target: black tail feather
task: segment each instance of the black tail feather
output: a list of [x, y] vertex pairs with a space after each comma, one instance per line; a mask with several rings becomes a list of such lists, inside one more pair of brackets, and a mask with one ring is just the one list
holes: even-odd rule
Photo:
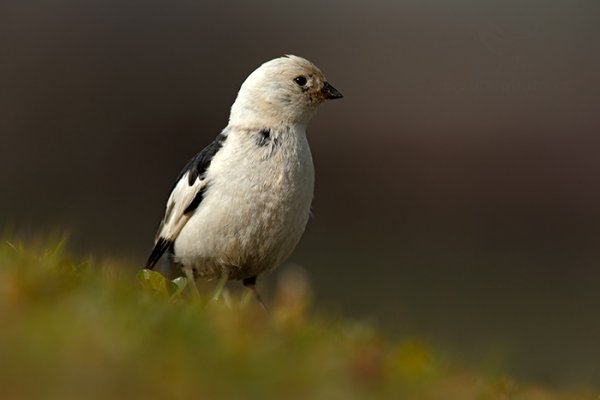
[[167, 249], [168, 249], [173, 245], [173, 241], [168, 240], [160, 237], [157, 241], [150, 255], [146, 264], [146, 269], [153, 269], [156, 264]]

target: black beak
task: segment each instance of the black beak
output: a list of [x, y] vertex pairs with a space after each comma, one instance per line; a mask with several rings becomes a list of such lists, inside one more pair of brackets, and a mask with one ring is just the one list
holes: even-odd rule
[[343, 95], [336, 89], [327, 82], [325, 82], [323, 87], [321, 91], [325, 99], [336, 99], [343, 98]]

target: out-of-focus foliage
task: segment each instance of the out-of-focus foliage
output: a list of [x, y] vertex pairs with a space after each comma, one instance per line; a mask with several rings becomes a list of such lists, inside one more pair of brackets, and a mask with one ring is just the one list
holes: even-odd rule
[[7, 399], [116, 399], [124, 398], [207, 399], [442, 399], [446, 400], [485, 399], [597, 399], [591, 392], [556, 393], [540, 387], [520, 385], [507, 377], [483, 375], [467, 370], [440, 356], [426, 343], [413, 339], [393, 342], [366, 324], [320, 315], [308, 309], [308, 286], [299, 276], [291, 275], [279, 282], [268, 314], [248, 300], [244, 302], [233, 294], [223, 303], [208, 302], [188, 294], [184, 279], [169, 281], [156, 272], [143, 271], [136, 277], [114, 263], [95, 264], [74, 261], [65, 254], [60, 245], [47, 248], [42, 245], [25, 246], [4, 240], [0, 246], [0, 397]]

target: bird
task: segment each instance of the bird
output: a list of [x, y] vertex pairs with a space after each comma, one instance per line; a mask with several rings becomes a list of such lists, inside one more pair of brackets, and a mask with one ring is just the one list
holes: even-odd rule
[[306, 133], [307, 125], [321, 104], [329, 100], [339, 99], [344, 96], [329, 83], [319, 68], [304, 58], [292, 55], [286, 55], [266, 62], [253, 71], [242, 84], [231, 107], [228, 123], [212, 142], [192, 158], [181, 171], [167, 201], [165, 214], [159, 226], [153, 247], [146, 264], [146, 269], [152, 269], [166, 253], [171, 261], [180, 267], [197, 292], [196, 277], [219, 279], [223, 287], [228, 280], [241, 280], [264, 308], [264, 303], [255, 286], [258, 275], [275, 268], [288, 258], [300, 240], [309, 219], [314, 188], [315, 172]]

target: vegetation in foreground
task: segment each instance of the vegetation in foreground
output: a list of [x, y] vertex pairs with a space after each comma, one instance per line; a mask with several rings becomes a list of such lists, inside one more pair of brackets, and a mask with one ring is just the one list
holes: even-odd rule
[[374, 399], [514, 399], [531, 400], [554, 399], [598, 399], [591, 391], [559, 393], [537, 386], [521, 385], [508, 378], [469, 371], [441, 357], [425, 344], [414, 340], [393, 342], [365, 324], [323, 316], [309, 310], [306, 282], [291, 275], [279, 282], [268, 314], [249, 301], [245, 303], [234, 297], [228, 302], [211, 303], [188, 295], [184, 280], [168, 281], [157, 273], [146, 271], [135, 276], [111, 262], [100, 265], [74, 261], [59, 246], [23, 245], [4, 240], [0, 245], [0, 389], [3, 399], [159, 399]]

